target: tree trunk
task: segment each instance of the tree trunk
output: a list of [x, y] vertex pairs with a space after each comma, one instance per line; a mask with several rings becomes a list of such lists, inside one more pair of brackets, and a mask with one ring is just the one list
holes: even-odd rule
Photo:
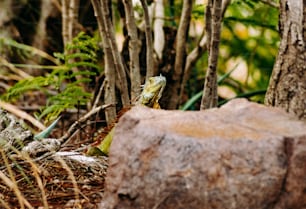
[[131, 0], [123, 0], [124, 7], [125, 9], [126, 19], [126, 23], [129, 40], [129, 52], [130, 58], [129, 65], [130, 69], [131, 89], [131, 103], [135, 103], [137, 98], [140, 94], [141, 90], [140, 66], [139, 58], [140, 46], [138, 39], [138, 35], [136, 23], [135, 19], [134, 14], [133, 4]]
[[[104, 53], [105, 67], [104, 71], [105, 73], [105, 89], [104, 100], [105, 104], [114, 104], [116, 103], [115, 87], [116, 78], [115, 80], [115, 66], [110, 44], [110, 40], [108, 39], [103, 18], [101, 3], [99, 0], [91, 0], [97, 21], [98, 25], [99, 33], [102, 39]], [[116, 107], [113, 105], [111, 106], [110, 106], [105, 109], [105, 113], [107, 124], [110, 125], [115, 120], [116, 116]], [[103, 84], [100, 88], [104, 88]], [[102, 91], [101, 89], [99, 90]]]
[[280, 5], [280, 27], [281, 41], [278, 56], [276, 60], [266, 95], [265, 102], [268, 105], [282, 108], [288, 112], [297, 115], [301, 120], [306, 120], [306, 44], [306, 2], [302, 0], [281, 0]]
[[206, 9], [206, 13], [205, 17], [206, 25], [205, 24], [206, 29], [208, 49], [208, 67], [206, 73], [204, 86], [200, 109], [203, 110], [205, 109], [217, 107], [218, 99], [217, 90], [218, 86], [217, 81], [217, 69], [219, 50], [219, 45], [221, 33], [222, 12], [221, 9], [222, 5], [222, 1], [217, 1], [209, 0]]
[[171, 95], [168, 105], [167, 109], [176, 109], [178, 105], [179, 101], [180, 91], [180, 85], [182, 78], [184, 66], [184, 62], [186, 54], [186, 44], [192, 10], [192, 6], [194, 2], [193, 0], [187, 0], [183, 2], [182, 12], [181, 16], [176, 37], [176, 45], [175, 56], [174, 71], [172, 76], [173, 84], [170, 89]]

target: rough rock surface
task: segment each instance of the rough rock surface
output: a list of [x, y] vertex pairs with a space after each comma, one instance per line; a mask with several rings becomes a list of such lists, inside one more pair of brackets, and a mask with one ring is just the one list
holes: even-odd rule
[[59, 139], [45, 138], [39, 140], [35, 140], [33, 135], [31, 131], [27, 129], [23, 121], [17, 118], [12, 114], [5, 111], [0, 108], [0, 149], [7, 153], [12, 152], [10, 153], [15, 153], [16, 149], [22, 152], [28, 154], [32, 157], [37, 157], [42, 155], [46, 153], [58, 151], [61, 145]]
[[280, 110], [239, 99], [232, 101], [220, 108], [197, 112], [190, 112], [155, 110], [143, 107], [135, 107], [121, 118], [116, 128], [114, 139], [110, 149], [109, 164], [105, 187], [105, 195], [100, 207], [104, 209], [202, 209], [299, 209], [306, 208], [306, 124]]
[[30, 141], [32, 140], [33, 136], [31, 132], [25, 128], [21, 121], [18, 119], [13, 115], [8, 113], [0, 108], [0, 148], [6, 152], [10, 151], [12, 147], [19, 148], [26, 144]]

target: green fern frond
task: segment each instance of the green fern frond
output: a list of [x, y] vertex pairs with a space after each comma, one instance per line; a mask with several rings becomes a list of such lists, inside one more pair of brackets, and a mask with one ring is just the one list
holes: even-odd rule
[[94, 56], [96, 56], [95, 52], [99, 49], [98, 46], [97, 41], [98, 43], [98, 39], [94, 37], [91, 37], [87, 35], [83, 32], [81, 32], [73, 39], [72, 43], [68, 44], [67, 43], [66, 50], [77, 50], [81, 51], [86, 54]]
[[39, 115], [39, 119], [41, 119], [45, 117], [45, 121], [51, 121], [53, 117], [54, 118], [59, 117], [61, 113], [67, 109], [68, 109], [69, 105], [64, 105], [66, 106], [60, 105], [52, 104], [54, 105], [47, 106], [43, 109], [42, 113]]
[[48, 103], [50, 104], [45, 107], [40, 115], [40, 118], [46, 117], [47, 122], [48, 121], [53, 118], [57, 118], [62, 112], [68, 109], [74, 109], [78, 107], [80, 105], [85, 105], [91, 97], [92, 96], [90, 93], [84, 92], [84, 90], [80, 87], [73, 85], [68, 85], [68, 87], [62, 92], [54, 96], [49, 98]]
[[81, 62], [70, 63], [66, 65], [72, 68], [75, 67], [89, 67], [94, 68], [98, 70], [101, 68], [97, 65], [89, 62], [85, 62], [79, 61]]
[[49, 86], [52, 82], [52, 79], [51, 79], [47, 77], [38, 76], [38, 77], [31, 78], [29, 79], [21, 80], [11, 87], [4, 96], [3, 99], [8, 101], [11, 100], [18, 98], [18, 97], [27, 92], [33, 90], [41, 90], [45, 87]]
[[[98, 60], [97, 51], [99, 50], [98, 45], [98, 39], [89, 36], [82, 32], [76, 36], [71, 43], [66, 46], [66, 53], [54, 53], [53, 60], [56, 60], [56, 66], [53, 68], [47, 68], [51, 70], [48, 74], [29, 79], [21, 80], [8, 90], [4, 97], [7, 101], [16, 98], [29, 91], [38, 90], [43, 92], [47, 97], [47, 105], [43, 108], [39, 118], [44, 118], [47, 120], [57, 118], [64, 110], [77, 108], [79, 105], [84, 106], [91, 99], [92, 95], [91, 93], [86, 91], [84, 87], [88, 83], [92, 81], [93, 76], [96, 76], [98, 72], [101, 72], [102, 70], [97, 61]], [[22, 48], [26, 51], [31, 48], [24, 47], [12, 41], [12, 45]], [[50, 95], [47, 92], [51, 90], [58, 93]], [[43, 65], [41, 69], [45, 69]]]
[[96, 56], [92, 56], [94, 55], [78, 52], [80, 53], [75, 53], [67, 55], [66, 54], [66, 59], [68, 60], [73, 59], [88, 60], [93, 61], [97, 61]]
[[65, 61], [65, 55], [63, 53], [55, 52], [53, 54], [54, 57], [61, 61]]

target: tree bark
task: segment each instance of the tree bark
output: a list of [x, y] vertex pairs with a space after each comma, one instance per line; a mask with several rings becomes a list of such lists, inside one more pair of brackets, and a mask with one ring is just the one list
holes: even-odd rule
[[153, 48], [152, 43], [152, 34], [151, 25], [148, 8], [146, 0], [141, 0], [141, 3], [144, 13], [145, 32], [146, 36], [146, 66], [147, 70], [146, 75], [146, 80], [147, 80], [155, 74], [154, 71], [155, 68], [154, 63]]
[[69, 20], [68, 31], [69, 37], [69, 41], [73, 41], [71, 40], [80, 32], [77, 30], [78, 18], [79, 14], [80, 0], [70, 0], [70, 4], [68, 10]]
[[13, 39], [14, 33], [14, 31], [17, 31], [13, 23], [14, 14], [11, 7], [12, 3], [11, 0], [3, 0], [5, 1], [0, 1], [0, 8], [6, 8], [2, 10], [0, 16], [0, 51], [1, 57], [3, 57], [7, 59], [8, 51], [8, 50], [3, 47], [2, 43], [4, 39]]
[[115, 38], [114, 26], [109, 17], [110, 17], [110, 11], [107, 4], [104, 0], [100, 0], [100, 4], [102, 13], [102, 17], [103, 23], [105, 27], [104, 27], [106, 34], [106, 38], [107, 38], [109, 42], [116, 71], [116, 75], [118, 76], [119, 84], [120, 82], [121, 99], [123, 107], [129, 107], [130, 105], [130, 100], [128, 91], [128, 87], [126, 75], [125, 70], [123, 63]]
[[64, 49], [65, 51], [65, 47], [66, 45], [69, 41], [69, 29], [68, 31], [69, 25], [68, 27], [69, 23], [69, 17], [68, 13], [69, 14], [68, 10], [69, 2], [66, 0], [62, 0], [62, 9], [61, 7], [62, 11], [62, 33]]
[[[103, 45], [104, 54], [105, 66], [104, 73], [105, 71], [105, 83], [104, 88], [105, 86], [104, 102], [107, 104], [115, 104], [116, 102], [115, 87], [115, 66], [111, 50], [109, 38], [108, 40], [105, 29], [105, 25], [102, 19], [102, 14], [101, 5], [99, 0], [91, 0], [97, 21], [99, 30], [99, 33], [102, 39]], [[105, 112], [106, 120], [108, 125], [110, 124], [115, 120], [116, 116], [116, 108], [114, 105], [106, 108], [105, 107]], [[99, 88], [103, 88], [103, 84], [102, 86]]]
[[219, 46], [221, 30], [222, 13], [221, 9], [222, 5], [222, 1], [217, 1], [209, 0], [206, 10], [206, 27], [208, 51], [209, 56], [208, 61], [208, 68], [206, 72], [205, 82], [203, 92], [200, 109], [202, 110], [215, 107], [217, 106], [218, 99], [217, 90], [217, 69], [219, 50]]
[[288, 112], [294, 114], [303, 120], [306, 120], [306, 63], [305, 65], [306, 57], [306, 48], [305, 44], [306, 40], [306, 4], [305, 0], [282, 0], [280, 3], [280, 27], [281, 41], [278, 56], [276, 60], [265, 99], [265, 104], [282, 108]]
[[176, 109], [178, 105], [180, 93], [180, 83], [181, 83], [184, 66], [184, 62], [186, 54], [186, 43], [189, 27], [191, 17], [192, 7], [192, 6], [194, 2], [193, 0], [186, 0], [183, 4], [182, 12], [179, 25], [178, 30], [176, 37], [176, 50], [174, 67], [174, 71], [172, 76], [173, 84], [171, 87], [170, 92], [171, 90], [171, 95], [170, 100], [168, 104], [168, 109]]
[[[187, 55], [186, 60], [185, 68], [184, 70], [183, 79], [181, 83], [180, 94], [180, 100], [178, 101], [181, 101], [184, 91], [184, 89], [188, 79], [189, 79], [191, 71], [194, 65], [200, 58], [203, 54], [203, 53], [207, 51], [208, 43], [207, 45], [208, 38], [206, 33], [205, 32], [206, 28], [204, 28], [200, 39], [195, 48]], [[223, 19], [225, 13], [228, 6], [231, 2], [231, 0], [223, 0], [222, 3], [222, 8], [221, 15]]]
[[51, 13], [55, 11], [54, 10], [49, 8], [52, 8], [52, 2], [50, 1], [42, 1], [41, 4], [41, 14], [38, 22], [36, 28], [36, 32], [34, 36], [32, 46], [39, 49], [43, 51], [45, 51], [45, 47], [44, 44], [47, 40], [47, 20]]
[[132, 0], [123, 0], [123, 2], [125, 10], [126, 18], [125, 17], [129, 41], [129, 54], [130, 58], [129, 61], [131, 85], [131, 103], [135, 103], [137, 98], [140, 94], [141, 90], [140, 65], [139, 60], [140, 44], [138, 39], [138, 35], [136, 23], [134, 15], [134, 11], [133, 7]]
[[164, 11], [164, 5], [163, 0], [157, 0], [155, 1], [154, 16], [153, 30], [154, 32], [154, 50], [157, 56], [158, 60], [162, 60], [164, 47], [165, 47], [165, 36], [163, 28], [164, 26], [164, 20], [165, 16]]

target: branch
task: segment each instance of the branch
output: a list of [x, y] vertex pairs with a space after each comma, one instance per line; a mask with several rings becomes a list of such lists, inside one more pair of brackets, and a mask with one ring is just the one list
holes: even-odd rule
[[4, 102], [0, 100], [0, 107], [4, 109], [9, 112], [10, 112], [20, 118], [24, 119], [28, 121], [33, 125], [41, 130], [43, 130], [47, 128], [41, 123], [30, 115], [11, 104]]
[[105, 79], [100, 86], [97, 94], [92, 106], [92, 110], [93, 109], [97, 107], [102, 95], [103, 90], [105, 86], [105, 82], [106, 84]]
[[107, 104], [95, 108], [90, 111], [78, 120], [73, 123], [68, 130], [59, 140], [63, 147], [64, 142], [65, 143], [67, 143], [68, 137], [69, 139], [80, 126], [81, 125], [87, 121], [90, 117], [97, 113], [101, 110], [114, 105], [115, 104]]
[[[17, 68], [11, 63], [7, 61], [4, 57], [0, 56], [0, 66], [4, 66], [8, 68], [11, 72], [12, 71], [18, 80], [25, 79], [32, 78], [32, 76], [25, 72]], [[0, 41], [2, 41], [1, 38]]]

